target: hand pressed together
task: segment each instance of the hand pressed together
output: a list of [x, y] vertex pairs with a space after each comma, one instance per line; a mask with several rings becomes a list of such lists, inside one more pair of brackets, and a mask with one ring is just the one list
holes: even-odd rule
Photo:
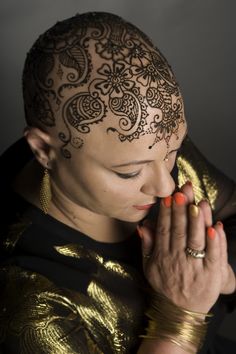
[[[194, 199], [193, 191], [190, 184], [186, 184], [181, 190], [170, 197], [161, 200], [159, 212], [157, 219], [156, 225], [145, 224], [138, 229], [142, 236], [143, 262], [144, 273], [149, 283], [154, 291], [164, 294], [177, 305], [193, 311], [207, 313], [214, 304], [220, 294], [231, 294], [235, 289], [235, 276], [232, 269], [228, 263], [226, 236], [221, 221], [212, 226], [212, 214], [211, 209], [207, 201], [200, 202], [197, 206], [193, 203]], [[199, 251], [205, 250], [205, 257], [201, 258], [196, 258], [185, 251], [187, 247]]]

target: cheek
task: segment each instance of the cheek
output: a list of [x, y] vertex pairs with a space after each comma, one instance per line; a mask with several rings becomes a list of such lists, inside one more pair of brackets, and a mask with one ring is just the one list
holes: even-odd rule
[[126, 181], [120, 180], [114, 176], [108, 176], [101, 173], [97, 174], [91, 172], [87, 174], [85, 170], [84, 173], [80, 174], [78, 182], [87, 196], [92, 200], [96, 201], [95, 203], [103, 204], [106, 203], [110, 205], [118, 204], [128, 204], [137, 196], [138, 192], [137, 183], [132, 183], [132, 181]]
[[103, 209], [105, 206], [109, 208], [112, 206], [122, 207], [129, 206], [138, 201], [136, 200], [140, 191], [140, 187], [141, 181], [135, 180], [124, 180], [111, 173], [98, 168], [93, 168], [84, 164], [82, 168], [77, 169], [76, 166], [73, 170], [73, 180], [72, 184], [76, 186], [70, 191], [75, 194], [77, 199], [81, 199], [84, 203], [94, 208], [99, 206]]
[[111, 183], [107, 184], [104, 190], [104, 193], [110, 196], [111, 196], [111, 198], [115, 197], [117, 201], [118, 200], [125, 200], [128, 202], [136, 196], [137, 196], [139, 189], [137, 185], [137, 183], [132, 183], [132, 181], [122, 181], [122, 179], [120, 183], [120, 181], [109, 182]]
[[115, 207], [115, 205], [122, 208], [129, 207], [134, 204], [140, 199], [139, 194], [140, 190], [138, 181], [126, 180], [120, 180], [117, 178], [111, 178], [104, 183], [104, 187], [97, 196], [98, 197], [102, 198], [104, 202], [108, 205]]
[[177, 154], [175, 152], [174, 156], [170, 157], [168, 161], [167, 162], [166, 161], [168, 170], [171, 174], [172, 169], [173, 170], [176, 160], [176, 158]]

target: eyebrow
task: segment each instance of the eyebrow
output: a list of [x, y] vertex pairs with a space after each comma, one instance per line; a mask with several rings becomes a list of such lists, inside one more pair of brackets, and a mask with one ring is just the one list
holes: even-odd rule
[[[132, 165], [138, 165], [151, 162], [155, 160], [143, 160], [137, 161], [139, 160], [135, 160], [133, 161], [122, 164], [117, 165], [113, 165], [110, 167], [122, 167]], [[171, 151], [172, 152], [178, 151], [180, 148], [180, 147]]]
[[[114, 168], [119, 167], [123, 167], [133, 165], [138, 165], [151, 162], [155, 160], [143, 160], [137, 161], [139, 160], [134, 160], [126, 163], [115, 165], [110, 166]], [[187, 129], [182, 140], [180, 147], [176, 149], [171, 151], [172, 152], [178, 151], [180, 148], [184, 140], [187, 135], [188, 132]]]
[[146, 163], [154, 161], [155, 160], [145, 160], [139, 161], [136, 160], [122, 164], [117, 165], [113, 165], [110, 167], [122, 167], [132, 165], [137, 165]]

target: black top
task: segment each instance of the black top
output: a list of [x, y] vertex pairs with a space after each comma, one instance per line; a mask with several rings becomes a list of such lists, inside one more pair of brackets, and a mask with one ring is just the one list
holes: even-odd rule
[[[136, 232], [125, 241], [113, 243], [99, 242], [45, 214], [39, 209], [25, 201], [11, 189], [11, 182], [14, 177], [33, 156], [25, 141], [21, 139], [3, 155], [0, 162], [4, 172], [1, 178], [1, 185], [5, 186], [2, 197], [2, 205], [4, 205], [3, 222], [1, 234], [2, 266], [0, 275], [1, 287], [0, 318], [0, 341], [4, 353], [58, 353], [135, 353], [140, 342], [139, 335], [144, 333], [146, 322], [144, 313], [148, 303], [146, 292], [147, 284], [142, 272], [141, 245]], [[221, 296], [212, 311], [216, 314], [211, 321], [204, 346], [199, 353], [216, 353], [214, 348], [214, 336], [227, 310], [231, 310], [233, 305], [232, 296]], [[225, 224], [229, 234], [235, 234], [235, 218], [231, 217]], [[156, 205], [147, 216], [151, 218], [158, 212]], [[176, 165], [174, 173], [176, 179], [179, 172]]]

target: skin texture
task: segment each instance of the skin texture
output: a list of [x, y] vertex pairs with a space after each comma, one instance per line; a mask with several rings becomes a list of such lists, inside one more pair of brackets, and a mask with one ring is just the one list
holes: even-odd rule
[[[26, 116], [29, 126], [26, 130], [25, 135], [39, 163], [44, 167], [49, 169], [53, 195], [49, 213], [58, 219], [96, 239], [111, 242], [127, 235], [148, 212], [134, 209], [133, 205], [142, 205], [155, 202], [157, 198], [165, 197], [173, 192], [175, 185], [170, 173], [174, 165], [177, 150], [180, 146], [186, 132], [186, 126], [182, 99], [179, 88], [169, 65], [161, 53], [141, 31], [117, 16], [103, 13], [87, 13], [58, 23], [39, 37], [27, 56], [23, 77], [23, 87]], [[151, 162], [121, 167], [114, 167], [135, 160], [147, 160]], [[128, 230], [124, 232], [123, 223]], [[33, 204], [37, 204], [37, 195]]]
[[[40, 147], [45, 145], [40, 139], [41, 133], [34, 129], [27, 132], [27, 139], [37, 152], [37, 158], [43, 164], [51, 155], [50, 170], [53, 196], [49, 211], [51, 215], [99, 240], [111, 242], [127, 236], [122, 228], [117, 228], [117, 220], [122, 221], [129, 227], [129, 231], [135, 229], [136, 225], [148, 212], [147, 210], [137, 210], [133, 205], [143, 205], [152, 203], [161, 198], [171, 194], [175, 188], [175, 184], [170, 173], [173, 167], [178, 149], [185, 134], [186, 129], [183, 125], [177, 140], [174, 134], [170, 142], [170, 150], [167, 161], [165, 160], [167, 149], [165, 142], [160, 142], [151, 150], [147, 148], [152, 138], [147, 135], [132, 143], [126, 142], [122, 144], [113, 137], [104, 139], [104, 132], [89, 135], [93, 142], [85, 145], [81, 154], [77, 158], [75, 153], [71, 159], [65, 159], [61, 154], [59, 149], [55, 149], [51, 138], [48, 139], [47, 150]], [[149, 160], [150, 162], [122, 167], [112, 167], [112, 166], [134, 160]], [[128, 173], [130, 177], [139, 172], [139, 176], [127, 178]]]
[[142, 136], [147, 134], [152, 136], [149, 145], [150, 150], [157, 142], [164, 140], [168, 146], [172, 134], [178, 135], [179, 126], [184, 122], [184, 117], [182, 97], [172, 71], [163, 55], [139, 29], [117, 16], [105, 13], [87, 13], [59, 22], [39, 37], [28, 54], [25, 64], [23, 76], [23, 90], [27, 123], [53, 133], [61, 141], [61, 153], [66, 158], [71, 158], [74, 149], [81, 149], [86, 141], [87, 136], [101, 123], [105, 123], [103, 127], [104, 134], [116, 136], [120, 142], [132, 142]]
[[[27, 125], [25, 136], [36, 158], [23, 170], [20, 180], [33, 183], [36, 188], [24, 189], [18, 179], [16, 189], [33, 204], [39, 206], [39, 187], [44, 168], [48, 168], [51, 178], [52, 198], [49, 210], [51, 216], [101, 242], [116, 242], [127, 238], [149, 211], [136, 209], [133, 205], [143, 205], [156, 202], [157, 198], [169, 197], [176, 188], [171, 174], [177, 154], [187, 130], [181, 94], [173, 74], [167, 62], [160, 52], [140, 30], [115, 15], [91, 13], [77, 16], [59, 23], [40, 36], [28, 54], [24, 68], [23, 87]], [[213, 225], [210, 206], [203, 202], [199, 207], [198, 217], [189, 214], [187, 206], [193, 202], [193, 192], [189, 186], [184, 186], [182, 190], [186, 197], [186, 202], [180, 206], [174, 203], [167, 208], [161, 200], [160, 213], [154, 226], [142, 228], [143, 236], [142, 240], [143, 254], [151, 255], [149, 259], [143, 258], [144, 273], [154, 291], [160, 291], [178, 305], [194, 311], [207, 312], [214, 303], [221, 292], [230, 294], [235, 288], [235, 279], [227, 260], [225, 233], [216, 225], [216, 237], [212, 239], [206, 237], [206, 227]], [[171, 343], [146, 340], [141, 344], [140, 353], [185, 353]], [[201, 250], [206, 247], [207, 255], [205, 260], [197, 260], [185, 254], [185, 245]], [[138, 164], [129, 164], [132, 160], [146, 161]], [[121, 164], [127, 165], [122, 167], [113, 167]]]
[[[191, 186], [185, 185], [182, 190], [185, 201], [182, 205], [178, 204], [176, 197], [178, 193], [174, 194], [171, 206], [166, 206], [163, 199], [162, 201], [156, 225], [142, 227], [143, 237], [143, 250], [144, 254], [150, 254], [150, 258], [144, 258], [144, 269], [151, 284], [155, 290], [164, 294], [171, 299], [177, 304], [192, 310], [200, 312], [207, 313], [218, 298], [218, 293], [229, 294], [235, 290], [235, 276], [227, 261], [227, 247], [226, 236], [222, 224], [218, 223], [212, 227], [212, 216], [210, 206], [206, 201], [202, 201], [196, 208], [199, 211], [193, 215], [190, 211], [190, 206], [193, 205], [193, 194]], [[202, 259], [196, 259], [186, 254], [185, 250], [187, 246], [197, 250], [206, 250], [206, 257]]]

